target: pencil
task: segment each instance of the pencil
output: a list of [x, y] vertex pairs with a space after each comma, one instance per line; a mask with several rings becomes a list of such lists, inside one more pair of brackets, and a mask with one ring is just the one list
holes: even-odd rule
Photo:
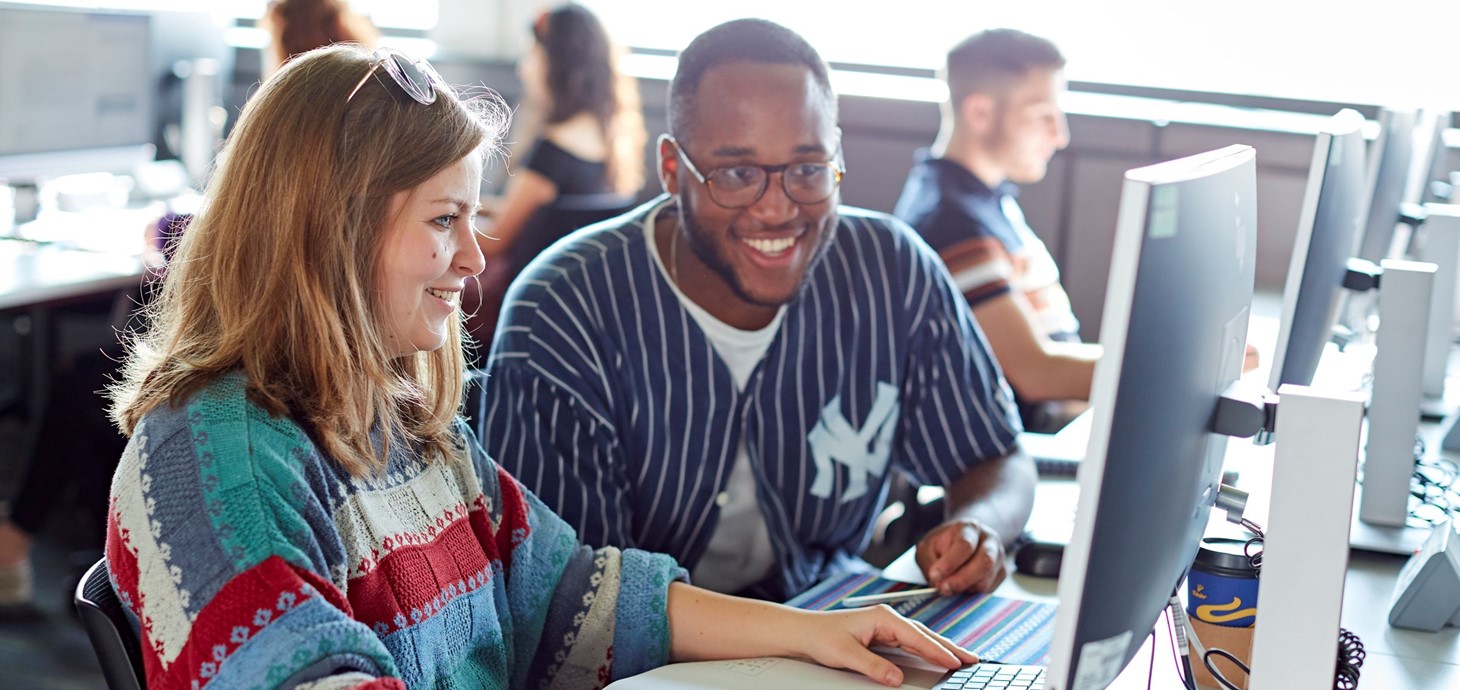
[[857, 607], [868, 606], [883, 603], [889, 603], [929, 596], [938, 594], [936, 589], [929, 587], [905, 590], [872, 595], [867, 595], [848, 597], [841, 602], [842, 607]]

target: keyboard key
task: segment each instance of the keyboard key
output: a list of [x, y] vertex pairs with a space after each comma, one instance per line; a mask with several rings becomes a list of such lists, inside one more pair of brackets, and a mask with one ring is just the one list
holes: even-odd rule
[[941, 685], [937, 686], [938, 690], [1044, 690], [1044, 668], [1033, 666], [1009, 666], [989, 664], [984, 664], [973, 667], [959, 670]]

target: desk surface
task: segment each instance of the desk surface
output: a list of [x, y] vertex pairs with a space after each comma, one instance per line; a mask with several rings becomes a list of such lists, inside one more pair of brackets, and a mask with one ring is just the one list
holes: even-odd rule
[[[1360, 688], [1427, 690], [1460, 688], [1460, 630], [1449, 628], [1430, 633], [1391, 628], [1386, 620], [1397, 574], [1407, 559], [1403, 557], [1351, 551], [1340, 624], [1360, 636], [1368, 655], [1362, 670]], [[1036, 497], [1035, 520], [1070, 520], [1079, 484], [1072, 480], [1047, 480], [1040, 483]], [[995, 593], [1002, 596], [1057, 603], [1057, 580], [1012, 573]], [[1181, 688], [1169, 647], [1169, 636], [1164, 625], [1157, 625], [1157, 654], [1151, 687], [1176, 690]], [[1270, 463], [1271, 447], [1238, 446], [1234, 443], [1244, 482], [1260, 483], [1264, 462]], [[1150, 648], [1149, 643], [1111, 687], [1115, 690], [1146, 688]], [[885, 568], [884, 575], [893, 579], [919, 583], [924, 581], [909, 551]], [[1258, 523], [1264, 519], [1265, 507], [1259, 500], [1253, 507]]]
[[13, 237], [0, 237], [0, 310], [43, 305], [71, 298], [121, 290], [138, 284], [148, 269], [142, 256], [146, 248], [145, 228], [162, 214], [164, 206], [153, 204], [147, 206], [81, 213], [46, 211], [37, 220], [15, 228]]
[[119, 290], [137, 285], [146, 272], [145, 263], [140, 257], [39, 245], [25, 242], [0, 240], [0, 310], [41, 305], [70, 298]]

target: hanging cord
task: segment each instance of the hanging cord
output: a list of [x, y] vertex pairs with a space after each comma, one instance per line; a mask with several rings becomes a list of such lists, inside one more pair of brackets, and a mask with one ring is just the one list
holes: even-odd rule
[[1414, 472], [1411, 477], [1411, 498], [1408, 524], [1412, 527], [1432, 527], [1447, 523], [1460, 512], [1460, 468], [1453, 461], [1442, 457], [1426, 458], [1423, 440], [1417, 440]]
[[1154, 661], [1158, 653], [1157, 647], [1156, 632], [1154, 626], [1149, 634], [1151, 650], [1147, 678], [1147, 690], [1152, 690], [1154, 674]]
[[1248, 559], [1250, 565], [1260, 578], [1262, 562], [1262, 548], [1264, 541], [1264, 532], [1258, 524], [1244, 517], [1241, 521], [1241, 525], [1255, 536], [1248, 539], [1244, 546], [1244, 554]]
[[[1346, 629], [1340, 628], [1334, 686], [1335, 690], [1356, 690], [1361, 668], [1366, 657], [1366, 651], [1358, 635]], [[1250, 679], [1250, 668], [1228, 651], [1214, 648], [1202, 651], [1192, 629], [1192, 641], [1202, 659], [1204, 665], [1213, 678], [1227, 690], [1240, 690], [1237, 685], [1227, 679], [1215, 665], [1213, 657], [1219, 656], [1228, 660]], [[1249, 539], [1244, 546], [1244, 553], [1260, 578], [1262, 561], [1263, 530], [1255, 523], [1245, 517], [1240, 524], [1256, 536]], [[1421, 444], [1416, 450], [1417, 454], [1422, 454], [1423, 448]], [[1455, 475], [1451, 474], [1451, 484]]]
[[1224, 675], [1215, 665], [1213, 661], [1213, 656], [1220, 656], [1228, 660], [1244, 674], [1250, 676], [1250, 669], [1236, 657], [1225, 650], [1213, 648], [1206, 650], [1202, 657], [1204, 665], [1213, 678], [1221, 684], [1227, 690], [1242, 690], [1236, 685], [1227, 679]]
[[1168, 603], [1166, 619], [1172, 630], [1173, 654], [1182, 684], [1188, 690], [1196, 690], [1194, 676], [1189, 656], [1191, 648], [1195, 647], [1199, 655], [1204, 652], [1184, 611], [1178, 591], [1174, 592]]

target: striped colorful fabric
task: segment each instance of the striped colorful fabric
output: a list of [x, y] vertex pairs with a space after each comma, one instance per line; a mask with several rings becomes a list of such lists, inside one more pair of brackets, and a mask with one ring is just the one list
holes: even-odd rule
[[[1047, 663], [1055, 609], [1054, 605], [981, 594], [962, 594], [949, 597], [930, 596], [889, 604], [902, 615], [921, 622], [983, 658], [1016, 665], [1042, 665]], [[887, 579], [874, 574], [849, 574], [826, 580], [786, 603], [809, 611], [838, 609], [845, 598], [905, 590], [919, 586]]]
[[572, 530], [486, 456], [462, 422], [453, 454], [428, 464], [406, 441], [393, 441], [387, 469], [374, 478], [356, 479], [341, 471], [293, 420], [274, 418], [247, 400], [245, 377], [236, 373], [219, 378], [177, 407], [154, 410], [140, 423], [114, 476], [106, 553], [115, 589], [139, 622], [148, 688], [596, 688], [668, 661], [667, 588], [685, 573], [668, 556], [608, 548], [594, 551], [578, 543]]

